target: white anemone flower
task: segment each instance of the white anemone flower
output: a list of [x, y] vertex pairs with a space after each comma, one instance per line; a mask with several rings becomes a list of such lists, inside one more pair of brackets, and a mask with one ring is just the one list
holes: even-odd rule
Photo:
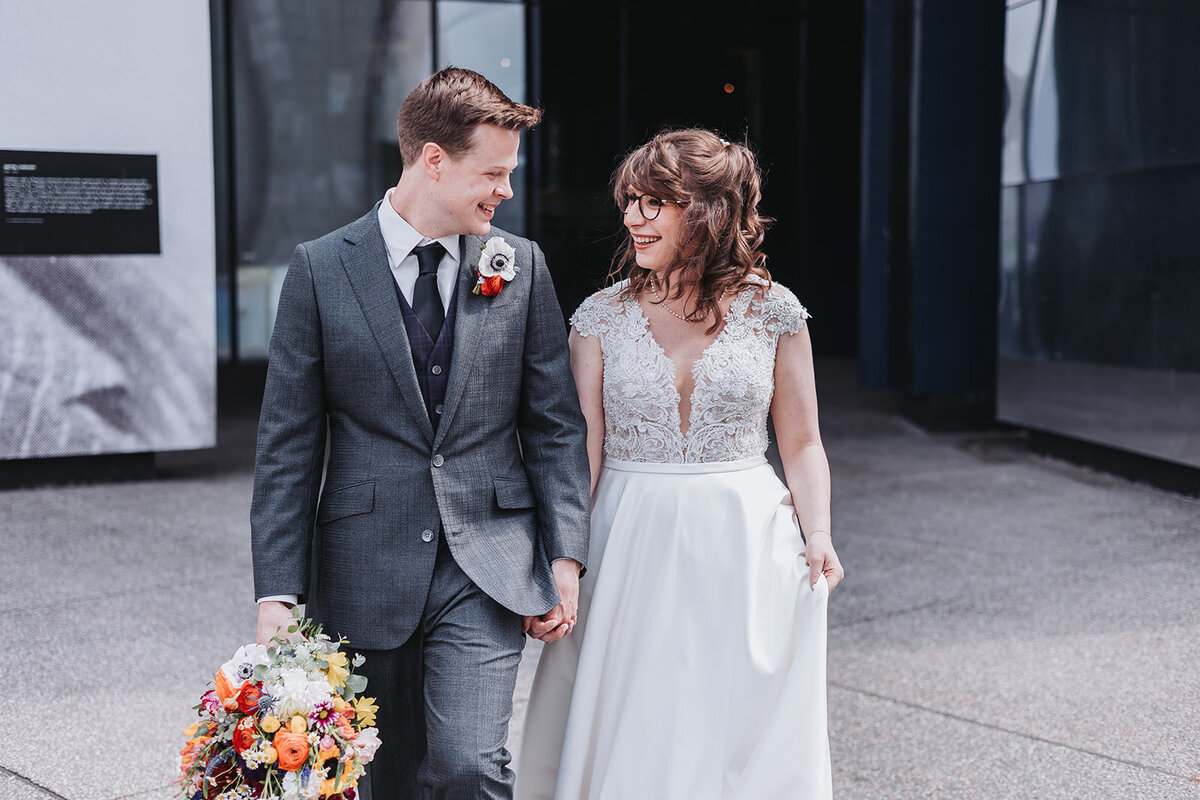
[[257, 644], [247, 644], [239, 648], [231, 659], [221, 666], [221, 670], [234, 688], [240, 687], [242, 682], [252, 679], [254, 668], [259, 665], [268, 665], [270, 661], [267, 651], [267, 647]]
[[497, 236], [490, 239], [486, 242], [481, 254], [478, 264], [478, 273], [485, 278], [499, 275], [506, 282], [513, 280], [518, 270], [515, 258], [515, 249], [501, 238]]

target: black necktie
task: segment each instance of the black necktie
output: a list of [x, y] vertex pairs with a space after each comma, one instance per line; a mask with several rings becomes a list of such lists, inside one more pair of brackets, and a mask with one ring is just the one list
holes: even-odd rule
[[436, 342], [444, 319], [444, 310], [438, 289], [437, 271], [444, 249], [438, 242], [414, 248], [414, 252], [418, 259], [419, 273], [413, 290], [412, 309], [431, 338]]

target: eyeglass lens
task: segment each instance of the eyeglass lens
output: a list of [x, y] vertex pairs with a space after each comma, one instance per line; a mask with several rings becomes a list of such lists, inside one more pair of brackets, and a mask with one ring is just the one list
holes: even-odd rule
[[664, 204], [662, 200], [656, 197], [647, 194], [639, 195], [627, 194], [625, 197], [625, 210], [627, 211], [631, 203], [637, 200], [640, 214], [643, 218], [649, 221], [656, 219], [660, 212]]

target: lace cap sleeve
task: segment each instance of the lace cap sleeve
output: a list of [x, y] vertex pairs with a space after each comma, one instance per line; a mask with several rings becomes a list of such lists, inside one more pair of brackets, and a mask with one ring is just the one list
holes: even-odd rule
[[617, 315], [623, 311], [616, 298], [622, 285], [618, 284], [595, 293], [584, 300], [571, 316], [570, 323], [580, 335], [585, 337], [592, 336], [603, 338], [604, 334], [614, 329], [617, 321]]
[[777, 282], [773, 282], [770, 290], [760, 302], [759, 306], [765, 329], [776, 335], [797, 333], [811, 316], [807, 310], [789, 289]]

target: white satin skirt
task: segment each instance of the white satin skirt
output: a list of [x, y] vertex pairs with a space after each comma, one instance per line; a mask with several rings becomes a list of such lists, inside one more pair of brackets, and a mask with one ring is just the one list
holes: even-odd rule
[[544, 647], [533, 687], [516, 767], [518, 800], [819, 800], [832, 797], [826, 702], [826, 620], [828, 587], [823, 576], [811, 590], [800, 536], [787, 490], [764, 459], [700, 464], [646, 464], [605, 460], [593, 507], [589, 569], [581, 582], [580, 619], [572, 635]]

